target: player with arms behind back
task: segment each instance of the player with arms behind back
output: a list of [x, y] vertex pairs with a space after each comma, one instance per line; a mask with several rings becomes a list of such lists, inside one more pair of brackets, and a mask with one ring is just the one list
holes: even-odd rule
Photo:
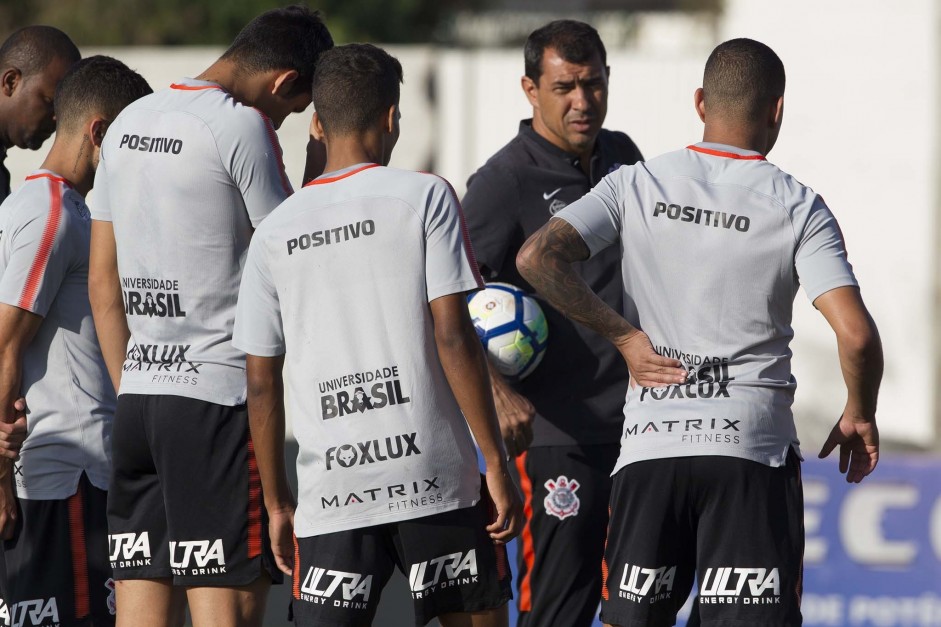
[[[433, 175], [386, 168], [399, 135], [400, 62], [373, 45], [355, 44], [330, 50], [320, 59], [314, 81], [315, 124], [327, 147], [326, 172], [284, 203], [258, 228], [251, 245], [240, 290], [234, 344], [248, 353], [249, 409], [252, 433], [271, 523], [272, 542], [280, 568], [294, 574], [294, 610], [298, 625], [370, 625], [382, 590], [396, 565], [407, 574], [419, 626], [437, 616], [444, 625], [506, 625], [511, 580], [504, 543], [518, 533], [522, 506], [509, 474], [489, 387], [486, 360], [467, 311], [466, 293], [482, 285], [463, 225], [459, 204], [447, 182]], [[298, 444], [299, 503], [296, 510], [284, 469], [284, 365]], [[485, 484], [480, 483], [472, 432], [487, 464]]]
[[29, 401], [29, 432], [14, 474], [18, 504], [12, 501], [13, 483], [8, 475], [0, 479], [0, 530], [4, 538], [2, 560], [7, 576], [0, 583], [11, 624], [21, 625], [30, 611], [64, 627], [114, 625], [113, 571], [108, 563], [106, 501], [110, 470], [111, 436], [115, 396], [95, 333], [88, 293], [88, 272], [91, 217], [84, 198], [92, 188], [102, 142], [110, 125], [124, 107], [152, 91], [142, 77], [111, 57], [93, 56], [74, 64], [56, 89], [55, 110], [58, 126], [55, 142], [40, 169], [30, 174], [23, 185], [0, 206], [0, 408], [8, 416], [21, 392]]
[[119, 392], [114, 433], [114, 469], [108, 505], [111, 552], [117, 586], [119, 626], [144, 627], [177, 623], [184, 590], [195, 625], [260, 625], [268, 586], [281, 575], [271, 559], [247, 419], [244, 355], [230, 344], [239, 282], [252, 231], [292, 190], [284, 171], [275, 130], [289, 113], [303, 111], [310, 103], [310, 83], [319, 54], [334, 44], [319, 15], [303, 7], [294, 6], [262, 13], [241, 31], [229, 49], [196, 79], [184, 79], [130, 106], [115, 122], [102, 150], [93, 215], [90, 291], [96, 325], [111, 378]]
[[[879, 456], [875, 410], [884, 361], [877, 329], [862, 301], [837, 221], [820, 196], [765, 159], [776, 142], [783, 117], [785, 74], [781, 60], [770, 48], [754, 40], [738, 39], [719, 44], [706, 63], [702, 87], [695, 92], [696, 111], [705, 124], [703, 142], [609, 174], [590, 193], [561, 212], [526, 243], [517, 260], [521, 273], [563, 313], [603, 334], [619, 348], [631, 371], [632, 385], [627, 394], [620, 456], [614, 474], [601, 618], [610, 625], [672, 625], [697, 576], [702, 625], [799, 626], [804, 538], [799, 444], [791, 408], [796, 386], [790, 367], [793, 302], [800, 286], [835, 331], [847, 394], [844, 411], [821, 450], [821, 457], [840, 447], [840, 471], [857, 483], [874, 470]], [[571, 265], [612, 246], [622, 251], [624, 318], [604, 303], [578, 277]]]

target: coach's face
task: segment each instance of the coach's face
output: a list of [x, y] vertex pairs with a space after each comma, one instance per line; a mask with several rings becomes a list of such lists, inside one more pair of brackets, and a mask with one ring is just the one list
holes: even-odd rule
[[6, 70], [2, 76], [2, 85], [3, 95], [10, 98], [10, 113], [7, 124], [7, 139], [14, 147], [38, 150], [56, 129], [53, 104], [56, 86], [71, 66], [71, 62], [58, 58], [52, 60], [42, 71], [25, 77], [17, 70], [12, 68]]
[[533, 107], [533, 127], [535, 131], [560, 148], [574, 154], [583, 154], [591, 151], [606, 116], [608, 89], [608, 71], [597, 54], [586, 64], [576, 64], [565, 60], [552, 48], [546, 48], [543, 55], [541, 75], [537, 83], [524, 75], [522, 85]]

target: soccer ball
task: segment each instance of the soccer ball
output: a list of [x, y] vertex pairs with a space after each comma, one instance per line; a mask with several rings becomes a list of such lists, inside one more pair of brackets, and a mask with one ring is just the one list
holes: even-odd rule
[[541, 361], [547, 348], [548, 328], [544, 313], [536, 301], [524, 292], [511, 284], [490, 282], [484, 289], [469, 296], [468, 303], [470, 314], [478, 335], [491, 358], [491, 362], [502, 375], [513, 381], [521, 380], [530, 374]]

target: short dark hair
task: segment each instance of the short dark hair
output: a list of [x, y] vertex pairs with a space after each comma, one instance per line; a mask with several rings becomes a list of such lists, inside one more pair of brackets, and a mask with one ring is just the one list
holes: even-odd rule
[[55, 27], [40, 25], [22, 27], [10, 35], [0, 47], [0, 71], [12, 67], [17, 68], [24, 77], [30, 77], [43, 71], [53, 60], [62, 59], [72, 64], [81, 58], [80, 52], [68, 35]]
[[153, 91], [145, 79], [120, 61], [109, 56], [95, 55], [84, 59], [73, 65], [58, 85], [55, 92], [54, 105], [57, 122], [57, 127], [60, 132], [71, 132], [77, 129], [89, 115], [100, 115], [108, 121], [113, 121], [126, 106]]
[[250, 73], [263, 72], [273, 70], [296, 70], [299, 76], [292, 92], [309, 92], [315, 66], [321, 54], [334, 46], [333, 40], [319, 13], [299, 4], [286, 7], [270, 10], [258, 16], [242, 29], [222, 57], [236, 62], [241, 68]]
[[403, 80], [403, 71], [399, 61], [380, 48], [370, 44], [349, 44], [337, 47], [323, 54], [317, 66], [313, 81], [312, 95], [314, 107], [327, 134], [338, 134], [363, 132], [375, 125], [380, 116], [392, 106], [399, 104], [400, 84]]
[[715, 48], [706, 62], [703, 79], [703, 95], [706, 106], [714, 111], [720, 111], [724, 114], [751, 121], [760, 117], [767, 104], [784, 95], [786, 78], [783, 63], [774, 51], [763, 43], [745, 38], [740, 38], [724, 42]]
[[570, 63], [586, 64], [597, 54], [603, 67], [607, 67], [606, 50], [597, 31], [591, 26], [583, 22], [572, 20], [555, 20], [531, 33], [527, 39], [524, 47], [525, 75], [538, 84], [541, 75], [544, 52], [547, 48], [554, 49], [561, 58]]

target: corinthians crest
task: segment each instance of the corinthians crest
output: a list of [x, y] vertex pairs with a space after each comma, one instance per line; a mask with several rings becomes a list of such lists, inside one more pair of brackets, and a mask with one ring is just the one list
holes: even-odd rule
[[579, 497], [575, 493], [580, 486], [576, 480], [570, 480], [563, 475], [554, 480], [550, 479], [544, 484], [549, 493], [544, 500], [545, 510], [550, 514], [562, 520], [567, 517], [577, 515], [580, 503]]

